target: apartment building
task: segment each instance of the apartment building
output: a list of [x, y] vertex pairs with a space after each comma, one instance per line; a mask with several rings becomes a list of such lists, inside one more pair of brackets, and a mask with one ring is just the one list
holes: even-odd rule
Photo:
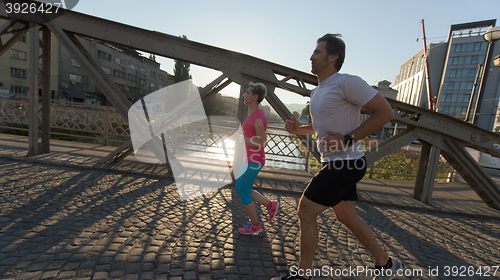
[[[78, 37], [79, 40], [85, 48], [97, 62], [103, 70], [120, 89], [130, 101], [134, 102], [154, 91], [170, 85], [174, 83], [174, 76], [160, 69], [160, 64], [154, 60], [146, 57], [137, 51], [86, 38]], [[66, 49], [62, 47], [60, 49], [59, 76], [60, 86], [59, 84], [58, 98], [63, 100], [88, 103], [90, 104], [111, 105], [104, 95], [74, 57], [72, 57]]]

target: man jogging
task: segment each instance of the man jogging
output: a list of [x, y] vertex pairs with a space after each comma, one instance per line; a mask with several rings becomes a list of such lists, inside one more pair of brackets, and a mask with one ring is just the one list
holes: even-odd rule
[[[376, 279], [393, 279], [397, 274], [397, 270], [402, 269], [401, 263], [387, 254], [375, 238], [373, 231], [356, 213], [355, 206], [358, 199], [356, 185], [364, 176], [367, 165], [364, 153], [358, 141], [375, 131], [394, 118], [394, 112], [385, 98], [358, 76], [338, 73], [342, 66], [345, 56], [345, 45], [339, 34], [327, 34], [317, 40], [317, 45], [310, 59], [312, 63], [312, 73], [318, 77], [318, 86], [311, 92], [310, 109], [313, 124], [300, 126], [293, 117], [285, 122], [285, 129], [292, 134], [315, 134], [323, 167], [310, 181], [299, 202], [298, 213], [300, 225], [300, 258], [297, 271], [310, 272], [318, 242], [318, 231], [317, 216], [328, 208], [332, 208], [338, 221], [344, 224], [372, 255], [376, 264], [376, 268], [385, 270]], [[274, 278], [275, 280], [312, 279], [312, 274], [299, 275], [291, 273], [285, 276]], [[369, 118], [360, 125], [361, 107], [370, 113]]]

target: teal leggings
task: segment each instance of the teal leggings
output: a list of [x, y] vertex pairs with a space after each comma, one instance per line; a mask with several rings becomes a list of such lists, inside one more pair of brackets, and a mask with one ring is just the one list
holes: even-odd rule
[[251, 196], [253, 186], [256, 180], [257, 176], [261, 169], [262, 169], [263, 165], [258, 163], [253, 163], [243, 162], [239, 172], [235, 187], [242, 201], [244, 206], [251, 204], [253, 200]]

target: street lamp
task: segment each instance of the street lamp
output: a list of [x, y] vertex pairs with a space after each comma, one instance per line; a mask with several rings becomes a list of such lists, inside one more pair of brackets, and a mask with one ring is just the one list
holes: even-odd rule
[[[483, 34], [483, 36], [484, 40], [490, 43], [490, 44], [500, 39], [500, 26], [496, 27], [490, 27], [487, 31], [487, 32]], [[500, 67], [500, 54], [497, 55], [497, 56], [493, 58], [493, 62], [495, 66]]]
[[500, 26], [496, 27], [490, 27], [483, 35], [484, 40], [489, 42], [491, 43], [496, 41], [500, 39]]

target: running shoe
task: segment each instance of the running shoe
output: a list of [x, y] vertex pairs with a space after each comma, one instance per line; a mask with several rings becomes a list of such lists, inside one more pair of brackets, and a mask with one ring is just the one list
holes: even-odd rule
[[268, 222], [271, 222], [277, 214], [279, 210], [279, 207], [280, 205], [278, 201], [274, 202], [271, 202], [271, 209], [268, 209], [269, 216], [268, 218]]
[[[296, 276], [292, 276], [289, 272], [287, 275], [281, 277], [277, 277], [270, 279], [273, 280], [306, 280], [306, 279], [302, 277], [297, 275]], [[309, 280], [313, 280], [313, 279], [312, 275], [309, 279]]]
[[239, 231], [241, 234], [248, 235], [256, 233], [259, 233], [263, 231], [262, 224], [260, 223], [256, 226], [252, 225], [252, 222], [249, 222], [247, 226], [244, 227], [239, 229]]
[[[383, 270], [381, 273], [383, 274], [382, 275], [376, 276], [372, 279], [375, 280], [391, 280], [397, 277], [398, 277], [398, 270], [402, 270], [404, 266], [401, 263], [401, 262], [394, 258], [391, 258], [392, 264], [390, 268], [384, 269]], [[400, 274], [402, 273], [400, 272], [399, 272]]]

